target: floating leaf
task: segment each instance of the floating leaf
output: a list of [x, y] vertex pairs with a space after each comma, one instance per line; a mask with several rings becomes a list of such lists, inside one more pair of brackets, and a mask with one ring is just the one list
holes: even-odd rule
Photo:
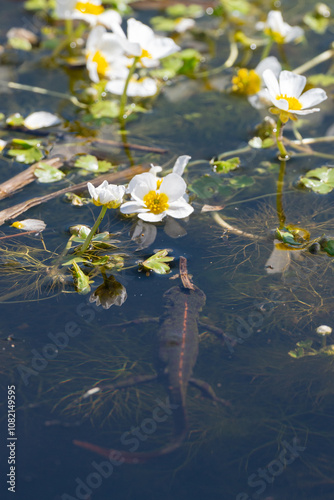
[[238, 168], [240, 164], [240, 158], [238, 157], [234, 157], [230, 159], [225, 161], [216, 161], [210, 162], [214, 167], [214, 171], [217, 173], [227, 173]]
[[23, 125], [24, 121], [24, 119], [20, 113], [16, 113], [7, 117], [6, 122], [7, 125], [15, 127]]
[[8, 39], [8, 41], [9, 45], [14, 49], [18, 50], [29, 51], [32, 49], [32, 46], [29, 40], [23, 38], [17, 37], [12, 37]]
[[275, 139], [271, 137], [266, 137], [268, 138], [263, 139], [260, 137], [256, 136], [249, 140], [248, 143], [252, 148], [257, 149], [264, 149], [272, 147], [275, 143]]
[[117, 168], [110, 163], [111, 162], [105, 161], [99, 161], [95, 156], [91, 155], [86, 155], [84, 156], [80, 156], [76, 161], [74, 165], [76, 168], [80, 168], [84, 170], [92, 172], [103, 173], [115, 168]]
[[158, 274], [166, 274], [170, 272], [170, 267], [166, 262], [174, 261], [174, 257], [167, 257], [168, 253], [168, 249], [164, 249], [159, 251], [140, 264], [144, 269], [151, 270]]
[[16, 161], [29, 164], [30, 163], [37, 162], [42, 159], [44, 155], [41, 150], [42, 148], [39, 140], [33, 140], [13, 139], [12, 142], [13, 145], [17, 146], [16, 148], [12, 148], [8, 151], [8, 155], [15, 157]]
[[304, 349], [301, 347], [297, 349], [296, 349], [293, 351], [289, 351], [288, 353], [291, 357], [296, 358], [300, 358], [304, 357], [305, 353]]
[[334, 168], [324, 166], [310, 171], [304, 176], [300, 178], [299, 182], [307, 188], [308, 188], [319, 194], [326, 194], [330, 192], [334, 189]]
[[34, 171], [34, 175], [38, 178], [39, 182], [44, 183], [51, 183], [56, 182], [62, 179], [65, 175], [62, 171], [58, 169], [53, 166], [46, 163], [39, 163], [37, 167]]

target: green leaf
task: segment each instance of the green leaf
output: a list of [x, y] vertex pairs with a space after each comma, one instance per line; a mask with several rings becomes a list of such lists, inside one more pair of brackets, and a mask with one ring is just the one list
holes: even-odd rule
[[29, 51], [32, 49], [32, 44], [26, 39], [18, 37], [10, 37], [8, 41], [9, 45], [14, 49], [18, 50]]
[[239, 176], [229, 179], [229, 182], [232, 187], [236, 189], [240, 189], [243, 188], [248, 187], [254, 184], [254, 182], [255, 182], [253, 178], [246, 175], [241, 175], [243, 176]]
[[44, 183], [51, 183], [56, 182], [62, 179], [65, 175], [62, 171], [58, 169], [53, 166], [46, 163], [39, 163], [37, 168], [34, 171], [34, 175], [38, 178], [39, 182]]
[[207, 199], [211, 198], [218, 193], [218, 185], [217, 180], [207, 174], [197, 179], [191, 184], [188, 187], [191, 191], [195, 193], [199, 198], [203, 199]]
[[296, 349], [293, 351], [289, 351], [288, 353], [291, 357], [296, 358], [300, 358], [304, 357], [305, 353], [304, 349], [300, 347], [301, 348]]
[[79, 157], [76, 161], [74, 165], [76, 168], [80, 168], [87, 171], [99, 173], [103, 173], [115, 168], [117, 167], [113, 165], [107, 161], [99, 161], [95, 156], [91, 155], [85, 155]]
[[15, 157], [16, 161], [28, 164], [36, 162], [42, 159], [44, 155], [42, 151], [42, 147], [39, 140], [33, 140], [13, 139], [11, 144], [18, 146], [17, 148], [12, 148], [8, 151], [7, 155]]
[[308, 349], [311, 348], [312, 344], [313, 344], [313, 340], [311, 339], [306, 339], [308, 340], [301, 341], [296, 344], [299, 348], [300, 347]]
[[326, 74], [314, 74], [316, 75], [312, 75], [308, 78], [308, 82], [316, 87], [320, 86], [322, 87], [326, 87], [334, 84], [334, 75]]
[[308, 26], [314, 31], [319, 34], [321, 34], [325, 33], [329, 23], [329, 19], [325, 17], [320, 16], [313, 12], [313, 13], [306, 13], [303, 19], [304, 23]]
[[167, 257], [168, 253], [168, 249], [164, 249], [159, 251], [140, 264], [144, 269], [151, 270], [158, 274], [166, 274], [170, 272], [170, 268], [166, 262], [174, 261], [174, 257]]
[[329, 239], [326, 239], [321, 245], [322, 250], [326, 252], [328, 255], [333, 256], [334, 256], [334, 240]]
[[302, 242], [297, 240], [296, 238], [300, 239], [300, 235], [299, 237], [297, 233], [290, 232], [287, 228], [282, 228], [284, 229], [276, 229], [276, 233], [275, 235], [277, 239], [288, 245], [290, 245], [294, 247], [298, 247], [302, 245], [303, 244]]
[[74, 167], [83, 169], [89, 171], [93, 172], [97, 172], [98, 170], [98, 161], [96, 157], [92, 155], [83, 155], [85, 156], [80, 156], [75, 162]]
[[82, 206], [91, 202], [90, 198], [85, 198], [75, 194], [76, 193], [69, 192], [64, 194], [67, 201], [69, 201], [72, 205], [77, 206]]
[[310, 171], [304, 176], [300, 178], [299, 182], [304, 186], [312, 190], [317, 193], [322, 194], [326, 194], [330, 192], [334, 189], [334, 168], [324, 166]]
[[230, 159], [225, 161], [216, 161], [210, 162], [214, 167], [214, 171], [217, 173], [223, 173], [225, 174], [229, 172], [238, 168], [240, 164], [240, 158], [238, 157], [234, 157]]
[[185, 5], [180, 2], [180, 3], [170, 6], [166, 8], [166, 12], [169, 16], [178, 18], [179, 17], [188, 17], [194, 18], [202, 16], [204, 13], [204, 11], [202, 7], [198, 5], [192, 4], [194, 5]]
[[73, 263], [73, 267], [72, 272], [74, 278], [76, 289], [79, 294], [85, 294], [89, 293], [91, 289], [90, 284], [94, 282], [90, 280], [88, 276], [87, 277], [74, 259]]
[[46, 11], [49, 7], [49, 0], [27, 0], [24, 4], [24, 8], [27, 10], [44, 10]]
[[20, 113], [16, 113], [7, 117], [6, 122], [7, 125], [15, 127], [23, 125], [24, 121], [24, 119]]
[[86, 259], [79, 257], [73, 257], [69, 258], [66, 258], [68, 259], [62, 262], [62, 266], [70, 266], [74, 264], [72, 263], [88, 263], [90, 262]]
[[99, 101], [90, 106], [89, 110], [92, 115], [94, 119], [105, 118], [115, 118], [119, 116], [119, 106], [118, 102], [114, 101]]

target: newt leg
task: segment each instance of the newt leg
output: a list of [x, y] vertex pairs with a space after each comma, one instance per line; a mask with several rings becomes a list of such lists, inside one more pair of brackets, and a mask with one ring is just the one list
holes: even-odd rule
[[188, 382], [200, 389], [206, 396], [210, 397], [213, 401], [218, 402], [226, 406], [227, 406], [231, 407], [231, 403], [228, 401], [224, 399], [218, 397], [212, 387], [206, 382], [196, 378], [191, 377]]
[[156, 374], [152, 374], [150, 375], [143, 375], [133, 376], [126, 379], [113, 384], [108, 384], [94, 387], [90, 389], [83, 394], [82, 399], [84, 399], [92, 395], [105, 390], [113, 391], [143, 383], [149, 382], [156, 379], [159, 376]]

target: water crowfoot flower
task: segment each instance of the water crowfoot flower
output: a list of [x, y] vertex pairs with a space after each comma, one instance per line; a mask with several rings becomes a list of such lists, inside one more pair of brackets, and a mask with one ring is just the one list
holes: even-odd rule
[[283, 44], [291, 42], [296, 40], [302, 37], [304, 33], [303, 29], [297, 26], [291, 26], [287, 23], [283, 21], [282, 13], [279, 11], [270, 11], [267, 17], [267, 21], [264, 23], [258, 23], [257, 26], [258, 29], [263, 29], [264, 33], [269, 36], [272, 40], [278, 44]]
[[137, 213], [139, 218], [148, 222], [160, 222], [166, 215], [179, 219], [187, 217], [193, 212], [193, 208], [187, 203], [186, 184], [181, 176], [190, 158], [189, 156], [183, 156], [178, 158], [172, 173], [161, 179], [155, 175], [162, 168], [153, 166], [149, 172], [137, 175], [130, 181], [127, 191], [130, 193], [132, 200], [121, 205], [120, 211], [125, 214]]
[[57, 0], [55, 13], [59, 19], [76, 19], [85, 21], [92, 26], [101, 25], [118, 33], [122, 31], [120, 27], [122, 19], [119, 13], [111, 9], [104, 10], [101, 0], [84, 0], [80, 1], [74, 0]]
[[86, 251], [104, 216], [108, 208], [117, 208], [121, 205], [125, 191], [125, 187], [116, 185], [110, 184], [105, 180], [101, 185], [95, 188], [92, 183], [88, 183], [87, 185], [89, 192], [94, 204], [97, 206], [102, 206], [101, 211], [94, 225], [90, 231], [86, 239], [81, 248], [79, 255]]
[[105, 180], [101, 185], [95, 188], [92, 184], [88, 182], [87, 186], [91, 197], [93, 202], [96, 206], [100, 206], [104, 205], [108, 208], [117, 208], [121, 205], [125, 191], [125, 187], [116, 185], [110, 184]]
[[281, 71], [278, 81], [272, 70], [268, 69], [263, 72], [263, 78], [267, 88], [268, 97], [275, 107], [270, 109], [273, 114], [278, 114], [280, 119], [283, 123], [287, 122], [289, 118], [293, 120], [297, 119], [295, 115], [304, 115], [320, 111], [320, 109], [311, 107], [327, 99], [326, 92], [319, 88], [314, 88], [309, 90], [302, 94], [304, 88], [306, 83], [306, 77], [289, 71]]

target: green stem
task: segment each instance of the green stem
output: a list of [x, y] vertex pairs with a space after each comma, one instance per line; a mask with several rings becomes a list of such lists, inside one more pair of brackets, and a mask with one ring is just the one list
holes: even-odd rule
[[73, 31], [73, 20], [71, 19], [65, 19], [65, 30], [67, 37], [72, 37]]
[[282, 160], [281, 162], [278, 180], [277, 183], [277, 193], [276, 202], [277, 210], [277, 214], [279, 221], [280, 224], [279, 229], [281, 229], [284, 227], [286, 219], [283, 206], [283, 197], [284, 177], [285, 173], [286, 161]]
[[91, 240], [96, 232], [107, 210], [107, 206], [103, 205], [100, 213], [95, 223], [85, 241], [82, 246], [80, 251], [78, 255], [80, 255], [84, 253], [87, 249], [91, 241]]
[[127, 101], [127, 92], [128, 86], [136, 68], [136, 66], [140, 58], [139, 57], [135, 57], [132, 65], [129, 71], [129, 73], [127, 79], [126, 79], [124, 88], [120, 103], [120, 112], [119, 116], [121, 124], [122, 125], [124, 125], [125, 119], [125, 109]]
[[273, 39], [270, 38], [268, 41], [268, 42], [264, 48], [263, 52], [262, 53], [261, 60], [267, 57], [268, 57], [269, 54], [271, 50], [273, 43]]
[[280, 154], [280, 159], [283, 160], [287, 160], [289, 157], [287, 152], [283, 144], [282, 137], [283, 126], [282, 122], [280, 118], [278, 118], [276, 130], [276, 141]]

